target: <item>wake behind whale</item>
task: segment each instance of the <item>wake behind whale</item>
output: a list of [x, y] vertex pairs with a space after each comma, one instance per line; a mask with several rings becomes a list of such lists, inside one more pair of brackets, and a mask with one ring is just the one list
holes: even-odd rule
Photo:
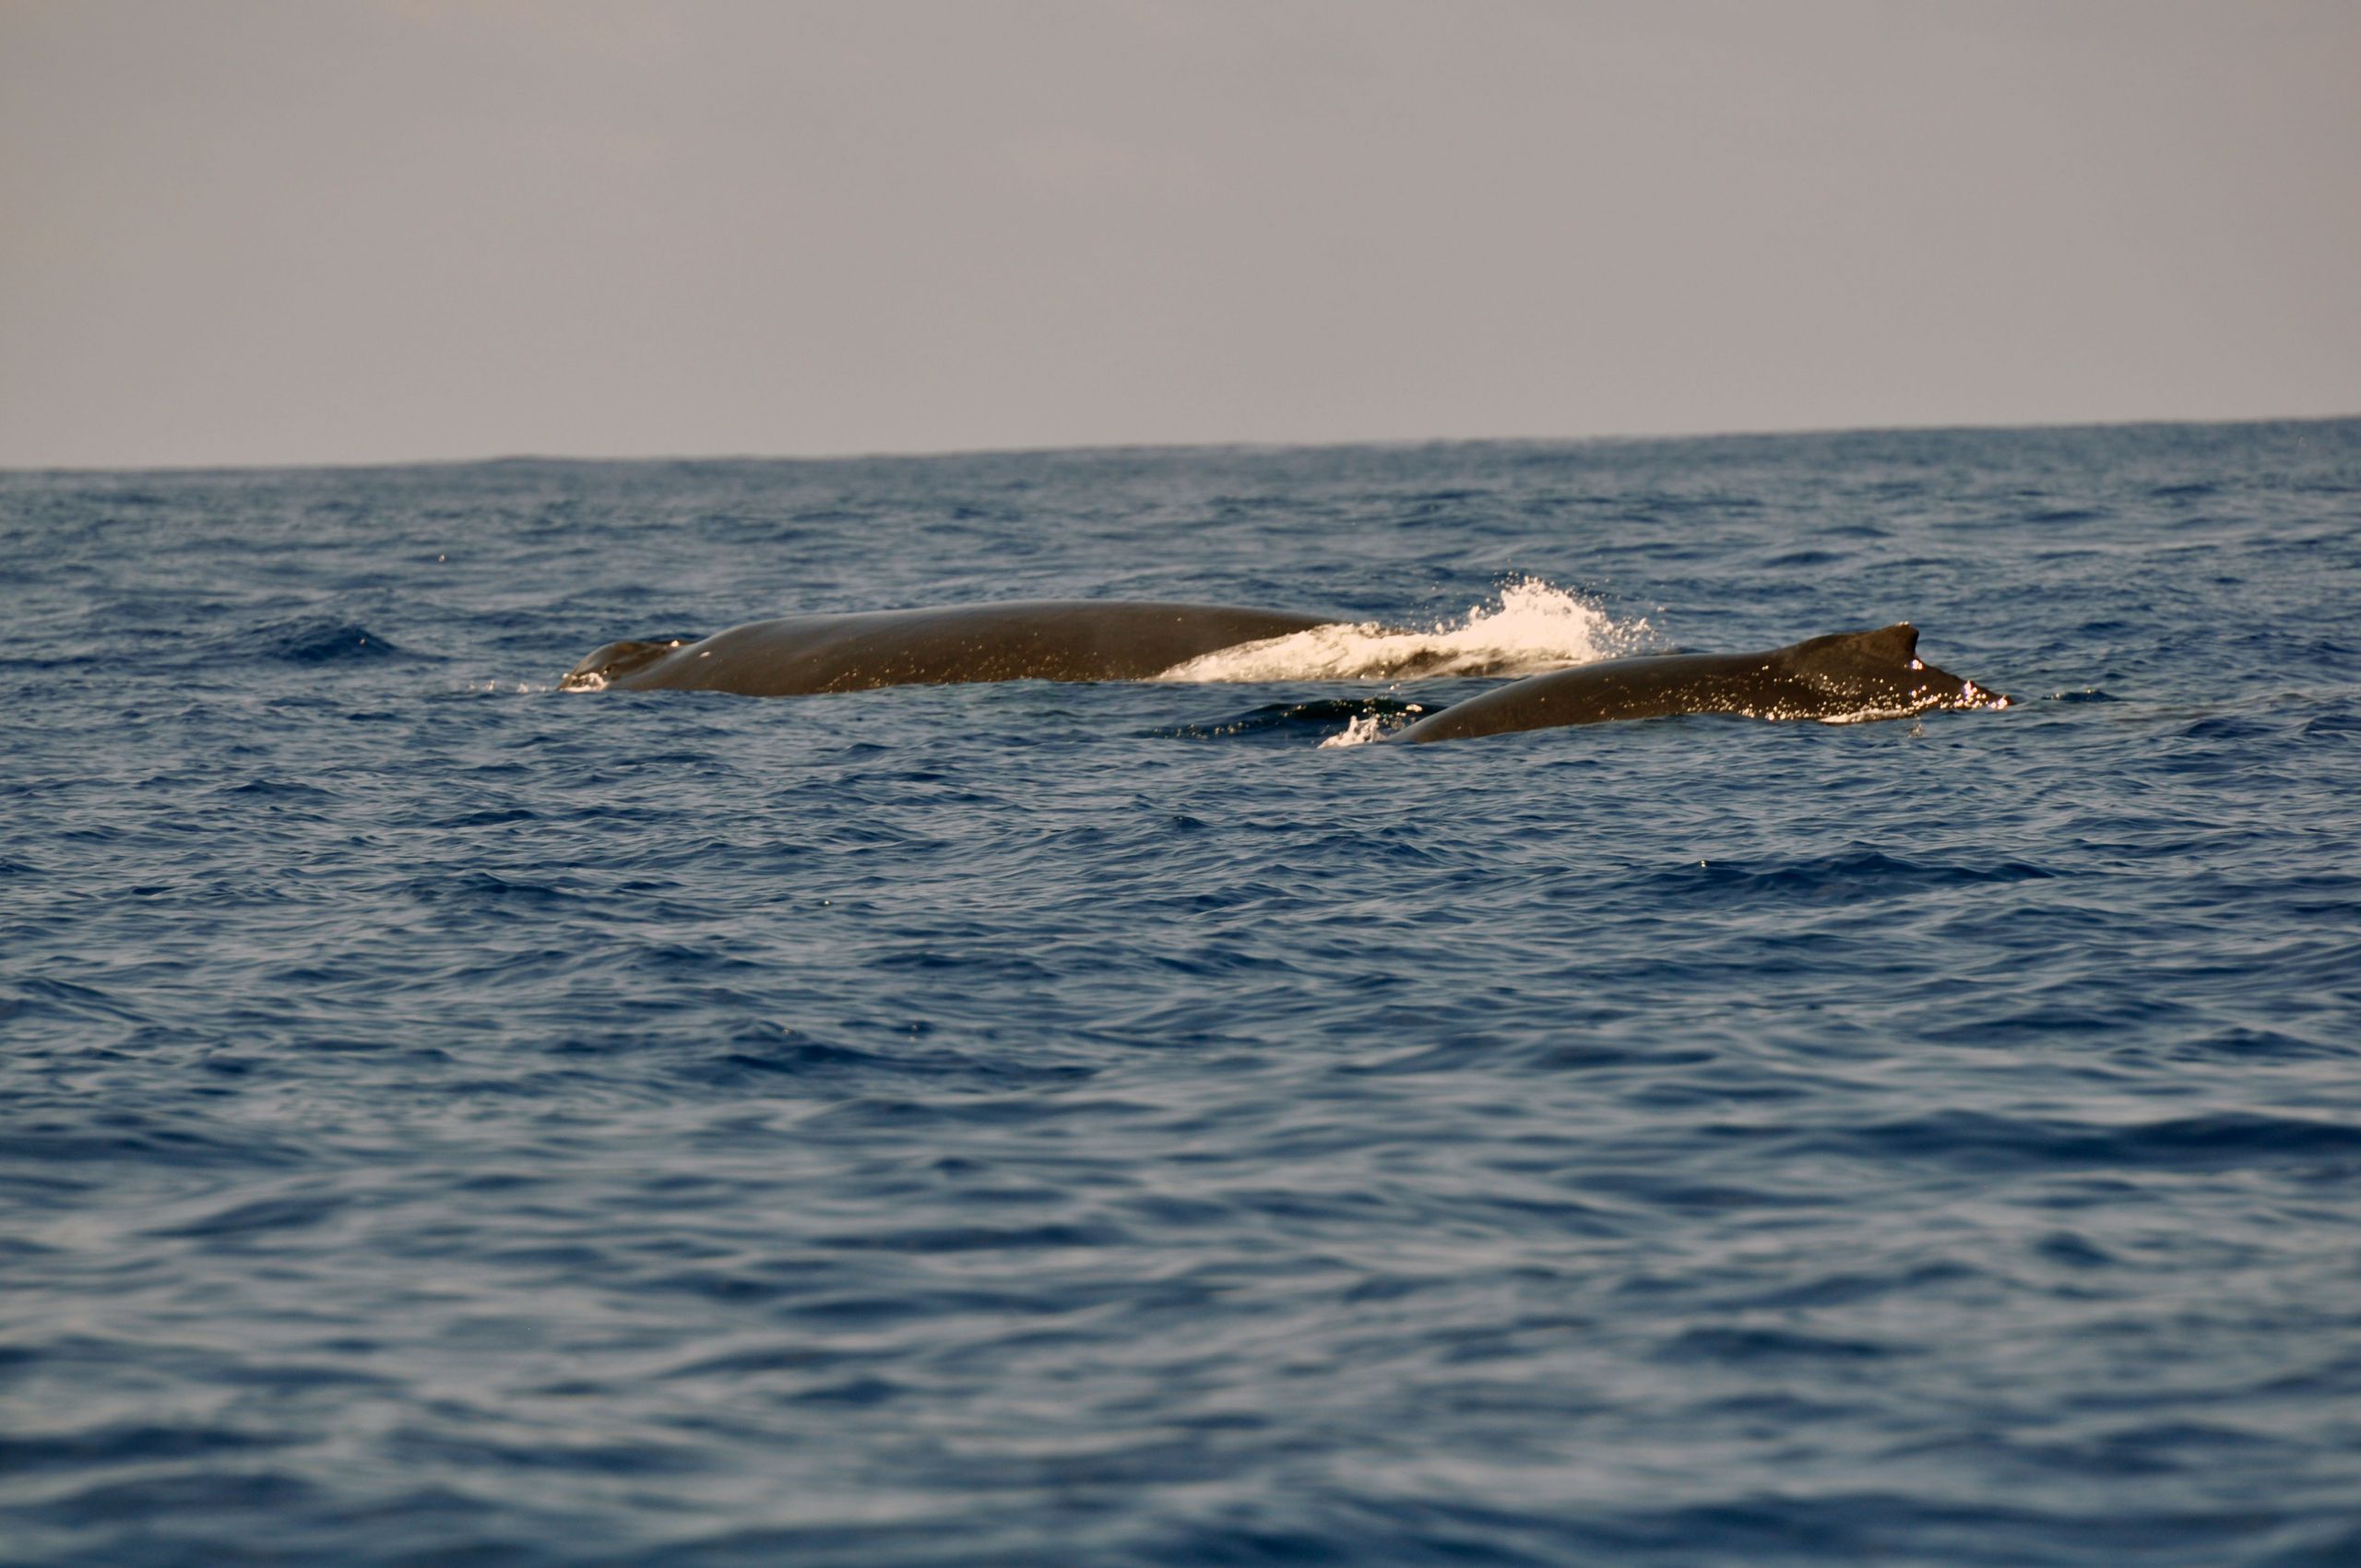
[[1536, 578], [1508, 583], [1495, 605], [1476, 605], [1455, 621], [1440, 621], [1423, 629], [1394, 627], [1373, 622], [1333, 623], [1266, 640], [1212, 652], [1158, 674], [1158, 680], [1214, 683], [1308, 680], [1394, 680], [1486, 676], [1523, 676], [1586, 663], [1633, 651], [1651, 629], [1644, 618], [1618, 622], [1600, 608]]

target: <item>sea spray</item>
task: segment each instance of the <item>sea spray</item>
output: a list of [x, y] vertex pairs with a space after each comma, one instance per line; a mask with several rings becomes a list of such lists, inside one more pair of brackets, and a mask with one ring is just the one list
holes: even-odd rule
[[1176, 665], [1156, 678], [1174, 682], [1237, 683], [1289, 680], [1380, 680], [1485, 675], [1523, 676], [1632, 652], [1650, 629], [1644, 618], [1619, 622], [1596, 604], [1537, 578], [1527, 577], [1504, 585], [1495, 605], [1475, 605], [1458, 621], [1441, 621], [1426, 631], [1390, 627], [1375, 623], [1335, 624], [1225, 649]]

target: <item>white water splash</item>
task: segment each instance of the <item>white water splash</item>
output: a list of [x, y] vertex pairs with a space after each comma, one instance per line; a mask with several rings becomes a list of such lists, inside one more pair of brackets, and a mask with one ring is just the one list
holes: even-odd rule
[[1921, 717], [1930, 709], [1922, 706], [1867, 707], [1831, 714], [1793, 713], [1777, 711], [1758, 715], [1750, 713], [1748, 717], [1761, 717], [1775, 719], [1796, 719], [1811, 720], [1833, 726], [1851, 725]]
[[1320, 742], [1319, 749], [1337, 749], [1365, 745], [1382, 739], [1386, 732], [1379, 714], [1370, 713], [1349, 720], [1345, 730]]
[[[1940, 710], [1996, 710], [2010, 707], [2013, 701], [2004, 695], [1987, 691], [1972, 681], [1965, 681], [1958, 696], [1944, 700], [1915, 703], [1908, 706], [1880, 708], [1868, 707], [1838, 714], [1811, 716], [1827, 724], [1847, 724], [1920, 717], [1928, 712]], [[1768, 717], [1786, 717], [1779, 713]]]
[[1650, 628], [1644, 619], [1619, 623], [1595, 605], [1539, 579], [1527, 578], [1504, 586], [1496, 605], [1476, 605], [1458, 622], [1442, 622], [1424, 631], [1392, 628], [1374, 623], [1332, 624], [1224, 649], [1177, 665], [1155, 678], [1163, 681], [1216, 683], [1491, 675], [1522, 676], [1629, 653]]

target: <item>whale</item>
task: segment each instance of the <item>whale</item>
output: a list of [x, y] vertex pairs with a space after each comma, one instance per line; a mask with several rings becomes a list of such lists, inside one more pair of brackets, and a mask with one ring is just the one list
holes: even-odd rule
[[1450, 706], [1394, 733], [1392, 741], [1422, 743], [1554, 727], [1696, 713], [1722, 713], [1774, 719], [1857, 720], [1909, 717], [1940, 708], [2006, 708], [2012, 699], [1923, 662], [1916, 657], [1917, 629], [1906, 622], [1874, 630], [1837, 633], [1764, 651], [1739, 654], [1675, 653], [1616, 659], [1526, 677]]
[[1192, 603], [1108, 600], [1042, 600], [977, 603], [939, 608], [793, 615], [741, 625], [697, 640], [614, 641], [589, 654], [560, 680], [562, 689], [707, 691], [757, 696], [815, 695], [899, 685], [1039, 680], [1083, 682], [1146, 680], [1196, 658], [1229, 647], [1339, 623], [1340, 617]]

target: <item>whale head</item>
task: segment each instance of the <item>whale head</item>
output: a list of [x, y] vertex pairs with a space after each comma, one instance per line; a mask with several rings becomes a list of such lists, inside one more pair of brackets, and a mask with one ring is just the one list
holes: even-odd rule
[[1870, 631], [1842, 633], [1812, 638], [1780, 650], [1776, 659], [1788, 673], [1833, 699], [1857, 700], [1863, 717], [1918, 712], [1938, 708], [1998, 708], [2011, 706], [2011, 699], [1930, 665], [1916, 658], [1917, 629], [1906, 622]]
[[608, 644], [590, 654], [562, 678], [558, 685], [564, 690], [602, 690], [664, 658], [682, 646], [682, 641], [654, 642], [624, 640]]

